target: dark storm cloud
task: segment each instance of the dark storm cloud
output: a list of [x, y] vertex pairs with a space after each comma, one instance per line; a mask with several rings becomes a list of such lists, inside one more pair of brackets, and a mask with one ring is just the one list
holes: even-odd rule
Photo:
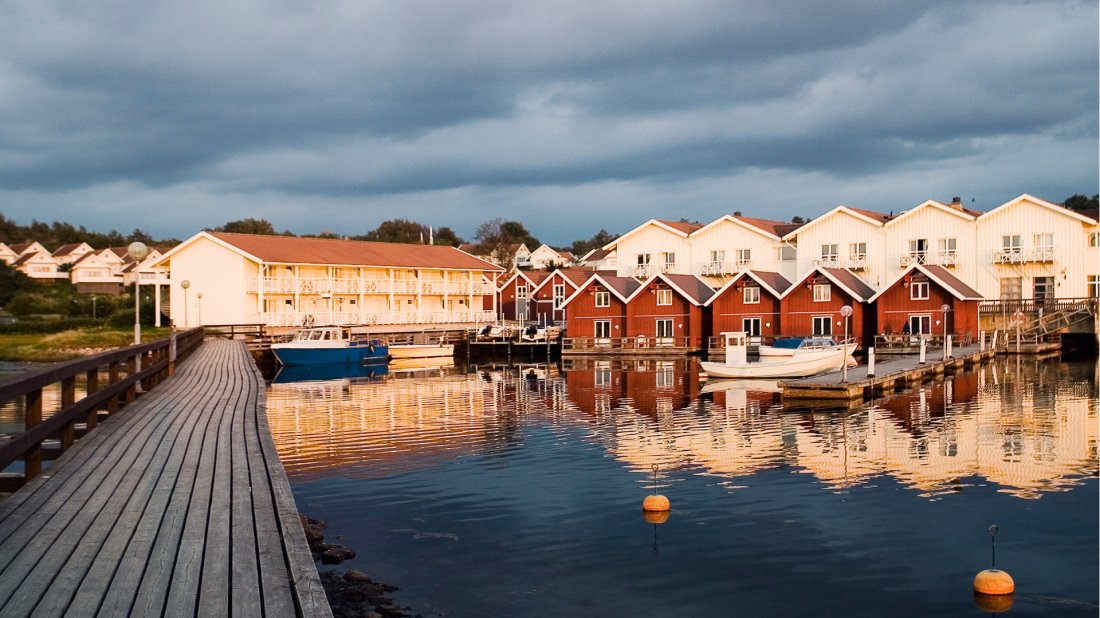
[[[655, 187], [676, 187], [706, 210], [728, 198], [705, 193], [734, 180], [759, 187], [772, 172], [876, 185], [886, 176], [937, 166], [945, 178], [960, 161], [1012, 161], [1033, 175], [1033, 185], [1049, 178], [1051, 144], [1097, 140], [1097, 10], [1094, 3], [896, 3], [884, 8], [879, 2], [511, 3], [336, 2], [197, 2], [188, 4], [13, 2], [0, 5], [0, 195], [64, 220], [75, 194], [110, 214], [101, 196], [124, 201], [206, 199], [220, 218], [263, 215], [291, 228], [320, 205], [359, 209], [367, 220], [387, 218], [382, 198], [410, 196], [419, 218], [447, 215], [441, 192], [462, 191], [507, 210], [510, 203], [543, 205], [560, 187], [590, 188], [607, 213], [627, 207], [596, 187], [630, 183], [629, 200], [650, 191], [678, 204]], [[1070, 162], [1077, 171], [1066, 195], [1096, 187], [1096, 160]], [[1044, 162], [1028, 165], [1015, 152], [1024, 144], [1043, 143]], [[221, 221], [188, 220], [176, 215], [177, 236]], [[985, 190], [1003, 181], [1004, 173], [974, 179]], [[910, 199], [885, 192], [878, 199]]]

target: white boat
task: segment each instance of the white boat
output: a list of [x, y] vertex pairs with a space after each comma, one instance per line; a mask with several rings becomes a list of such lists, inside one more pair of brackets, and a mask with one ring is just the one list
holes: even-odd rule
[[[855, 351], [856, 345], [855, 340], [850, 340], [842, 344], [835, 341], [831, 338], [822, 337], [818, 338], [812, 337], [803, 339], [799, 341], [797, 346], [775, 345], [764, 345], [762, 344], [758, 346], [758, 354], [762, 357], [790, 357], [800, 350], [811, 350], [834, 349], [843, 345], [850, 356]], [[792, 340], [787, 340], [788, 343]]]
[[339, 364], [384, 363], [389, 355], [386, 345], [380, 340], [354, 338], [348, 328], [338, 327], [317, 327], [300, 329], [291, 341], [272, 344], [270, 348], [281, 366], [311, 366]]
[[418, 359], [444, 357], [449, 358], [453, 357], [454, 351], [454, 344], [390, 344], [389, 349], [390, 357], [395, 360], [404, 359]]
[[723, 333], [726, 343], [726, 358], [724, 362], [700, 362], [702, 369], [709, 377], [763, 379], [804, 377], [841, 369], [849, 357], [845, 346], [837, 346], [832, 349], [802, 350], [789, 357], [774, 358], [751, 363], [747, 361], [747, 338], [744, 332]]

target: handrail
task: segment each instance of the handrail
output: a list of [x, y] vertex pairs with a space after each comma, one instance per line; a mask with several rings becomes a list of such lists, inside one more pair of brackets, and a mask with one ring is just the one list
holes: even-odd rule
[[571, 350], [602, 350], [683, 349], [699, 345], [697, 337], [655, 337], [643, 335], [629, 337], [567, 337], [562, 339], [562, 349], [566, 351]]
[[[0, 405], [23, 398], [25, 403], [24, 431], [0, 443], [0, 470], [22, 457], [25, 462], [23, 477], [4, 479], [19, 486], [41, 472], [43, 441], [55, 437], [59, 438], [62, 452], [72, 446], [76, 439], [76, 422], [83, 421], [88, 432], [98, 424], [98, 411], [105, 406], [109, 413], [117, 412], [120, 406], [134, 401], [142, 391], [146, 392], [173, 373], [176, 363], [186, 358], [203, 340], [204, 330], [199, 327], [166, 338], [53, 365], [42, 370], [12, 376], [0, 382]], [[59, 382], [61, 390], [60, 409], [47, 419], [42, 419], [43, 389]], [[76, 380], [82, 376], [86, 384], [86, 395], [78, 401], [76, 397]], [[100, 386], [100, 373], [106, 366], [107, 384]]]

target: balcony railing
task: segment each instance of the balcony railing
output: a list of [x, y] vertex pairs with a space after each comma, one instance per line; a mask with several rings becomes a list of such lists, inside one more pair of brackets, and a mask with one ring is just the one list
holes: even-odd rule
[[852, 270], [865, 270], [868, 266], [867, 254], [855, 254], [853, 255], [849, 255], [847, 262], [848, 268]]
[[826, 268], [843, 268], [839, 256], [822, 256], [815, 259], [813, 264]]
[[936, 258], [937, 264], [944, 266], [956, 266], [958, 262], [958, 256], [956, 250], [945, 250], [937, 253]]
[[635, 336], [633, 337], [567, 337], [562, 340], [563, 351], [567, 353], [576, 353], [586, 351], [600, 353], [618, 351], [663, 350], [674, 351], [681, 351], [700, 348], [699, 338], [683, 337], [659, 337]]
[[927, 263], [927, 252], [911, 252], [900, 256], [899, 263], [900, 267], [906, 267], [917, 264], [923, 264]]
[[476, 296], [493, 294], [492, 285], [486, 282], [452, 281], [429, 279], [422, 280], [354, 279], [302, 278], [296, 279], [289, 277], [264, 277], [262, 278], [249, 278], [246, 285], [246, 291], [250, 293], [258, 293], [262, 282], [263, 294], [282, 294], [289, 295], [297, 293], [308, 295], [385, 295], [393, 294], [414, 295], [420, 294], [435, 296], [451, 295], [462, 296], [471, 294]]
[[1021, 264], [1025, 262], [1025, 255], [1022, 248], [1004, 248], [994, 252], [993, 259], [994, 264]]
[[644, 279], [656, 273], [656, 265], [650, 264], [638, 264], [630, 271], [632, 276], [640, 279]]
[[1041, 246], [1033, 249], [1031, 255], [1031, 262], [1053, 262], [1055, 259], [1055, 251], [1053, 247], [1047, 247]]
[[267, 326], [300, 327], [319, 326], [354, 325], [426, 325], [460, 323], [474, 324], [492, 322], [496, 319], [493, 311], [468, 310], [466, 311], [414, 311], [360, 312], [354, 311], [332, 312], [276, 312], [260, 314], [261, 321]]

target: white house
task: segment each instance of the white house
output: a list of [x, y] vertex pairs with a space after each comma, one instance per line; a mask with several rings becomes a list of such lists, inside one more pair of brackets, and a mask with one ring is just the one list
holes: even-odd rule
[[55, 281], [69, 279], [69, 274], [58, 269], [58, 263], [48, 252], [32, 252], [21, 255], [16, 261], [12, 263], [12, 267], [22, 272], [33, 279]]
[[494, 286], [489, 279], [501, 268], [449, 246], [370, 242], [225, 233], [201, 231], [163, 255], [152, 267], [169, 269], [172, 283], [171, 314], [178, 325], [261, 323], [268, 326], [329, 325], [472, 325], [495, 320], [495, 310], [482, 308], [494, 298]]
[[19, 255], [6, 244], [4, 243], [0, 243], [0, 261], [10, 265], [18, 259]]
[[[878, 287], [893, 274], [894, 270], [886, 271], [886, 245], [884, 224], [893, 217], [888, 214], [840, 205], [785, 235], [782, 240], [797, 246], [795, 276], [791, 279], [800, 279], [807, 273], [817, 267], [849, 270], [874, 287]], [[789, 271], [785, 269], [780, 272], [786, 275]]]
[[976, 219], [983, 213], [963, 208], [960, 198], [956, 198], [949, 204], [929, 200], [886, 221], [884, 225], [886, 243], [884, 272], [889, 280], [910, 266], [919, 264], [943, 266], [951, 271], [954, 276], [963, 281], [973, 283], [977, 278], [977, 250]]
[[974, 282], [977, 290], [987, 298], [1020, 299], [1068, 298], [1085, 297], [1100, 284], [1100, 266], [1097, 244], [1097, 223], [1096, 219], [1030, 195], [1024, 194], [977, 217], [977, 277]]
[[95, 251], [93, 247], [83, 241], [79, 243], [65, 244], [60, 247], [51, 254], [59, 265], [70, 264], [74, 263], [84, 255]]
[[596, 271], [617, 270], [617, 255], [614, 249], [597, 248], [592, 250], [587, 253], [579, 260], [579, 264]]
[[77, 287], [77, 291], [83, 293], [93, 293], [116, 294], [120, 293], [123, 285], [123, 277], [115, 265], [104, 259], [99, 253], [93, 251], [85, 253], [73, 263], [70, 273], [70, 278], [73, 284]]
[[616, 276], [646, 279], [658, 273], [691, 274], [692, 256], [690, 234], [703, 226], [698, 224], [651, 219], [623, 235], [605, 246], [604, 250], [614, 250], [617, 255]]
[[42, 253], [48, 255], [52, 253], [37, 241], [31, 241], [29, 242], [17, 243], [10, 245], [10, 249], [14, 252], [17, 257], [21, 257], [33, 253]]
[[572, 266], [575, 260], [574, 256], [567, 251], [559, 251], [545, 244], [543, 244], [529, 254], [528, 259], [531, 269], [542, 270], [546, 270], [550, 267], [567, 267]]
[[726, 215], [690, 233], [691, 255], [694, 262], [691, 274], [722, 278], [722, 282], [740, 272], [747, 270], [759, 270], [782, 273], [793, 279], [795, 247], [784, 242], [782, 236], [797, 228], [797, 224], [745, 217], [738, 212], [732, 215]]

